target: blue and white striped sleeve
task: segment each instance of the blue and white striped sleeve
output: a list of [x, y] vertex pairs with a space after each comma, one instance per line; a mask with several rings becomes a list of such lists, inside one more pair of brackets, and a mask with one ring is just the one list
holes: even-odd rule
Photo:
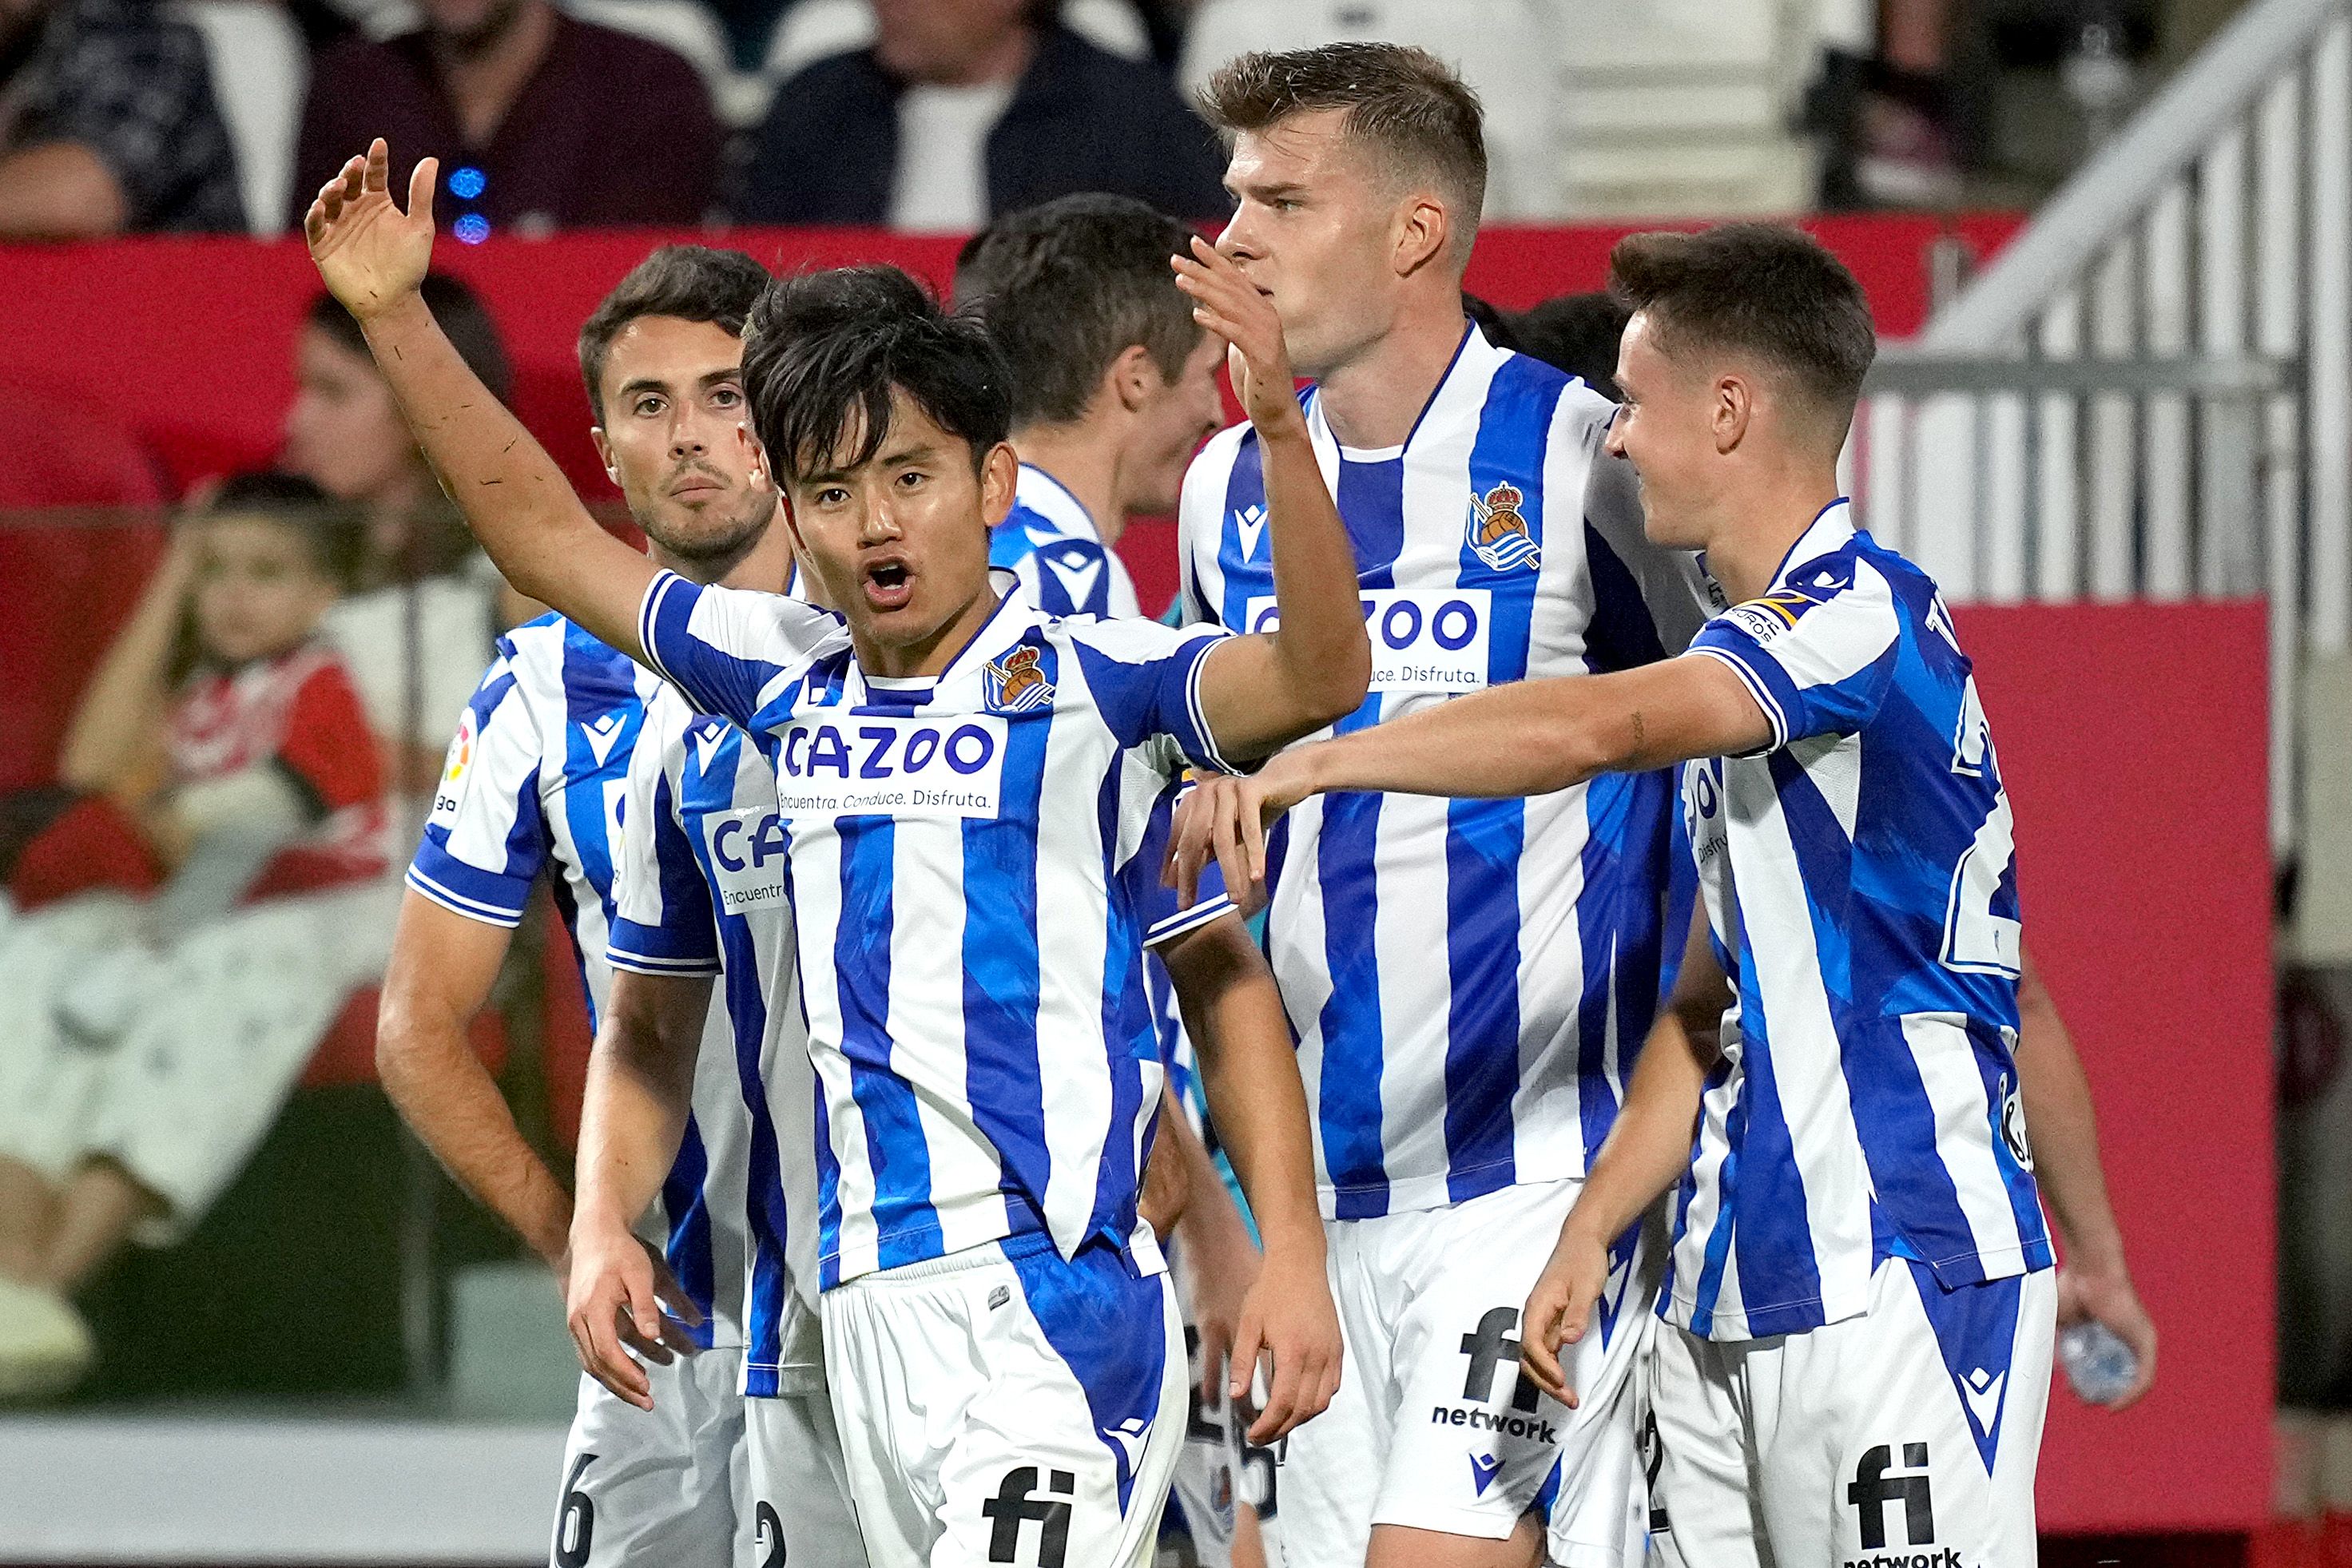
[[525, 685], [517, 680], [510, 646], [505, 643], [459, 718], [421, 839], [404, 879], [412, 890], [453, 912], [482, 922], [510, 927], [520, 922], [531, 888], [547, 858], [548, 831], [541, 802], [541, 737]]
[[1144, 931], [1143, 945], [1148, 950], [1162, 946], [1237, 911], [1228, 896], [1220, 868], [1213, 861], [1202, 869], [1194, 902], [1190, 906], [1179, 907], [1177, 891], [1163, 884], [1161, 872], [1171, 831], [1173, 805], [1182, 798], [1183, 787], [1172, 785], [1156, 802], [1142, 840], [1125, 870], [1131, 904]]
[[1848, 550], [1789, 574], [1793, 585], [1732, 606], [1706, 622], [1686, 655], [1715, 658], [1737, 673], [1772, 726], [1773, 738], [1764, 752], [1814, 736], [1853, 734], [1871, 722], [1893, 682], [1903, 630], [1890, 583], [1869, 561]]
[[1231, 633], [1202, 627], [1174, 629], [1141, 618], [1103, 621], [1086, 627], [1072, 640], [1089, 688], [1105, 723], [1124, 747], [1136, 747], [1161, 736], [1169, 737], [1192, 765], [1229, 773], [1244, 771], [1218, 750], [1203, 713], [1200, 688], [1202, 671], [1208, 653]]
[[607, 956], [614, 968], [654, 976], [717, 975], [720, 967], [717, 927], [708, 887], [678, 813], [675, 790], [684, 747], [685, 728], [675, 695], [665, 693], [649, 714], [646, 727], [632, 757], [614, 871], [614, 917], [608, 936]]
[[685, 692], [698, 710], [723, 716], [748, 728], [752, 726], [765, 695], [779, 677], [797, 674], [814, 658], [845, 644], [847, 633], [839, 616], [784, 595], [696, 584], [665, 570], [651, 583], [640, 611], [639, 637], [654, 670]]

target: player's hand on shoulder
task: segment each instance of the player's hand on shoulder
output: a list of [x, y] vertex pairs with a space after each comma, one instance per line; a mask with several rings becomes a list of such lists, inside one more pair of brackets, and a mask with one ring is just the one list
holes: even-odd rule
[[424, 158], [412, 172], [406, 212], [402, 211], [388, 187], [389, 151], [381, 137], [322, 186], [305, 215], [304, 231], [310, 254], [330, 293], [362, 322], [381, 314], [416, 293], [429, 267], [434, 235], [432, 203], [437, 177], [437, 158]]
[[668, 1365], [677, 1354], [694, 1353], [689, 1329], [702, 1318], [658, 1254], [624, 1226], [574, 1225], [567, 1283], [567, 1320], [584, 1370], [615, 1396], [643, 1409], [653, 1409], [652, 1389], [642, 1361]]
[[1196, 235], [1192, 241], [1192, 254], [1171, 257], [1180, 287], [1192, 299], [1194, 321], [1228, 343], [1228, 367], [1236, 397], [1249, 419], [1264, 433], [1272, 425], [1304, 424], [1280, 320], [1270, 299], [1252, 284], [1238, 263]]
[[1256, 1280], [1244, 1297], [1230, 1361], [1229, 1396], [1238, 1402], [1248, 1402], [1262, 1354], [1269, 1364], [1265, 1398], [1246, 1430], [1251, 1444], [1272, 1445], [1327, 1408], [1339, 1385], [1342, 1360], [1341, 1332], [1319, 1249], [1276, 1249], [1265, 1255]]
[[1571, 1408], [1578, 1406], [1579, 1395], [1566, 1381], [1559, 1349], [1563, 1344], [1579, 1343], [1590, 1325], [1594, 1304], [1606, 1289], [1611, 1265], [1607, 1246], [1570, 1227], [1565, 1228], [1525, 1305], [1522, 1316], [1521, 1367], [1540, 1390]]

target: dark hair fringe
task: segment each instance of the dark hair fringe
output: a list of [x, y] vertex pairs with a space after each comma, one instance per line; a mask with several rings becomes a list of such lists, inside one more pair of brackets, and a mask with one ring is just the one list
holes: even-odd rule
[[620, 281], [583, 325], [578, 340], [578, 360], [591, 410], [599, 423], [604, 420], [601, 381], [612, 342], [627, 325], [645, 317], [658, 316], [716, 325], [740, 339], [750, 310], [772, 277], [766, 268], [744, 252], [694, 245], [669, 245], [656, 249]]
[[857, 467], [875, 457], [889, 435], [893, 391], [903, 391], [945, 432], [968, 443], [975, 469], [1009, 432], [1012, 375], [1002, 354], [978, 321], [949, 314], [923, 285], [897, 267], [875, 264], [801, 274], [770, 283], [751, 312], [745, 329], [744, 377], [754, 428], [779, 475], [788, 482]]
[[958, 311], [982, 322], [1012, 370], [1012, 426], [1066, 423], [1082, 416], [1110, 365], [1130, 347], [1141, 345], [1163, 377], [1173, 382], [1202, 337], [1187, 297], [1176, 287], [1169, 258], [1188, 247], [1193, 230], [1138, 199], [1101, 193], [1080, 193], [1059, 198], [999, 218], [967, 243], [959, 258], [955, 292]]
[[1671, 354], [1699, 348], [1747, 353], [1788, 374], [1843, 427], [1849, 423], [1877, 346], [1867, 298], [1849, 269], [1814, 238], [1794, 228], [1770, 224], [1731, 224], [1695, 233], [1652, 232], [1629, 235], [1617, 242], [1611, 254], [1611, 292], [1628, 310], [1646, 316], [1661, 351]]
[[[511, 367], [494, 321], [479, 296], [463, 281], [445, 274], [430, 273], [419, 288], [427, 308], [467, 365], [502, 402], [509, 401], [512, 382]], [[362, 329], [332, 295], [322, 291], [310, 301], [305, 319], [352, 352], [363, 356], [369, 353]]]
[[198, 521], [228, 517], [264, 518], [285, 527], [301, 538], [315, 565], [341, 588], [349, 589], [360, 570], [365, 544], [364, 521], [358, 507], [333, 498], [309, 478], [281, 470], [241, 472], [224, 480], [201, 504], [194, 514]]

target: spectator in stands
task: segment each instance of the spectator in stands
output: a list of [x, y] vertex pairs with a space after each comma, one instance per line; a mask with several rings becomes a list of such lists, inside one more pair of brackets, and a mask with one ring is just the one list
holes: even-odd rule
[[[357, 694], [320, 627], [357, 545], [358, 519], [305, 479], [273, 474], [232, 478], [176, 532], [131, 621], [85, 692], [59, 763], [68, 807], [13, 860], [10, 900], [0, 910], [0, 1397], [37, 1393], [72, 1380], [90, 1356], [89, 1335], [66, 1299], [132, 1234], [165, 1239], [193, 1225], [243, 1164], [350, 989], [369, 978], [369, 944], [343, 939], [350, 925], [379, 920], [386, 828], [383, 773]], [[92, 865], [133, 868], [93, 885]], [[183, 646], [191, 667], [173, 679]]]
[[355, 38], [328, 50], [314, 66], [299, 145], [292, 197], [291, 226], [352, 152], [382, 135], [412, 162], [432, 154], [441, 159], [440, 219], [461, 241], [475, 242], [503, 227], [531, 235], [561, 226], [700, 224], [712, 204], [723, 140], [704, 83], [688, 61], [656, 44], [563, 15], [545, 0], [420, 0], [425, 26], [383, 42]]
[[0, 239], [97, 238], [133, 231], [245, 231], [247, 223], [229, 134], [215, 99], [204, 45], [195, 29], [142, 0], [0, 0]]
[[960, 232], [980, 228], [992, 216], [1084, 190], [1128, 195], [1188, 218], [1221, 217], [1230, 206], [1221, 185], [1224, 159], [1215, 137], [1154, 68], [1112, 56], [1059, 24], [1057, 0], [875, 0], [878, 38], [871, 47], [819, 60], [782, 84], [759, 140], [738, 215], [758, 223], [887, 225], [904, 231]]
[[[379, 738], [406, 789], [420, 789], [437, 772], [446, 739], [487, 664], [499, 621], [499, 583], [427, 467], [353, 319], [323, 291], [312, 301], [296, 343], [297, 397], [286, 414], [283, 464], [338, 499], [360, 507], [365, 517], [365, 546], [355, 576], [356, 591], [330, 612], [326, 630], [352, 672]], [[425, 283], [425, 302], [468, 364], [501, 400], [509, 395], [510, 372], [495, 325], [474, 291], [457, 279], [436, 274]]]

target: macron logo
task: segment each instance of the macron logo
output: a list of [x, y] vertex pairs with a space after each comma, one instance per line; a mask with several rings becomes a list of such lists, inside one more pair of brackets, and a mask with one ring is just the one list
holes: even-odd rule
[[1083, 551], [1072, 550], [1047, 556], [1047, 562], [1058, 580], [1074, 612], [1084, 612], [1105, 570], [1105, 561], [1099, 557], [1089, 559]]
[[604, 768], [612, 752], [623, 727], [618, 714], [608, 712], [591, 724], [583, 724], [583, 731], [598, 767]]
[[1980, 1431], [1989, 1435], [1993, 1432], [2000, 1407], [2006, 1374], [1993, 1375], [1979, 1366], [1962, 1380], [1962, 1393]]
[[1473, 1473], [1475, 1495], [1483, 1496], [1499, 1472], [1502, 1461], [1498, 1456], [1472, 1454], [1468, 1458]]
[[1259, 543], [1267, 521], [1266, 507], [1262, 504], [1256, 504], [1235, 511], [1231, 515], [1237, 532], [1241, 549], [1241, 558], [1245, 562], [1255, 558]]

